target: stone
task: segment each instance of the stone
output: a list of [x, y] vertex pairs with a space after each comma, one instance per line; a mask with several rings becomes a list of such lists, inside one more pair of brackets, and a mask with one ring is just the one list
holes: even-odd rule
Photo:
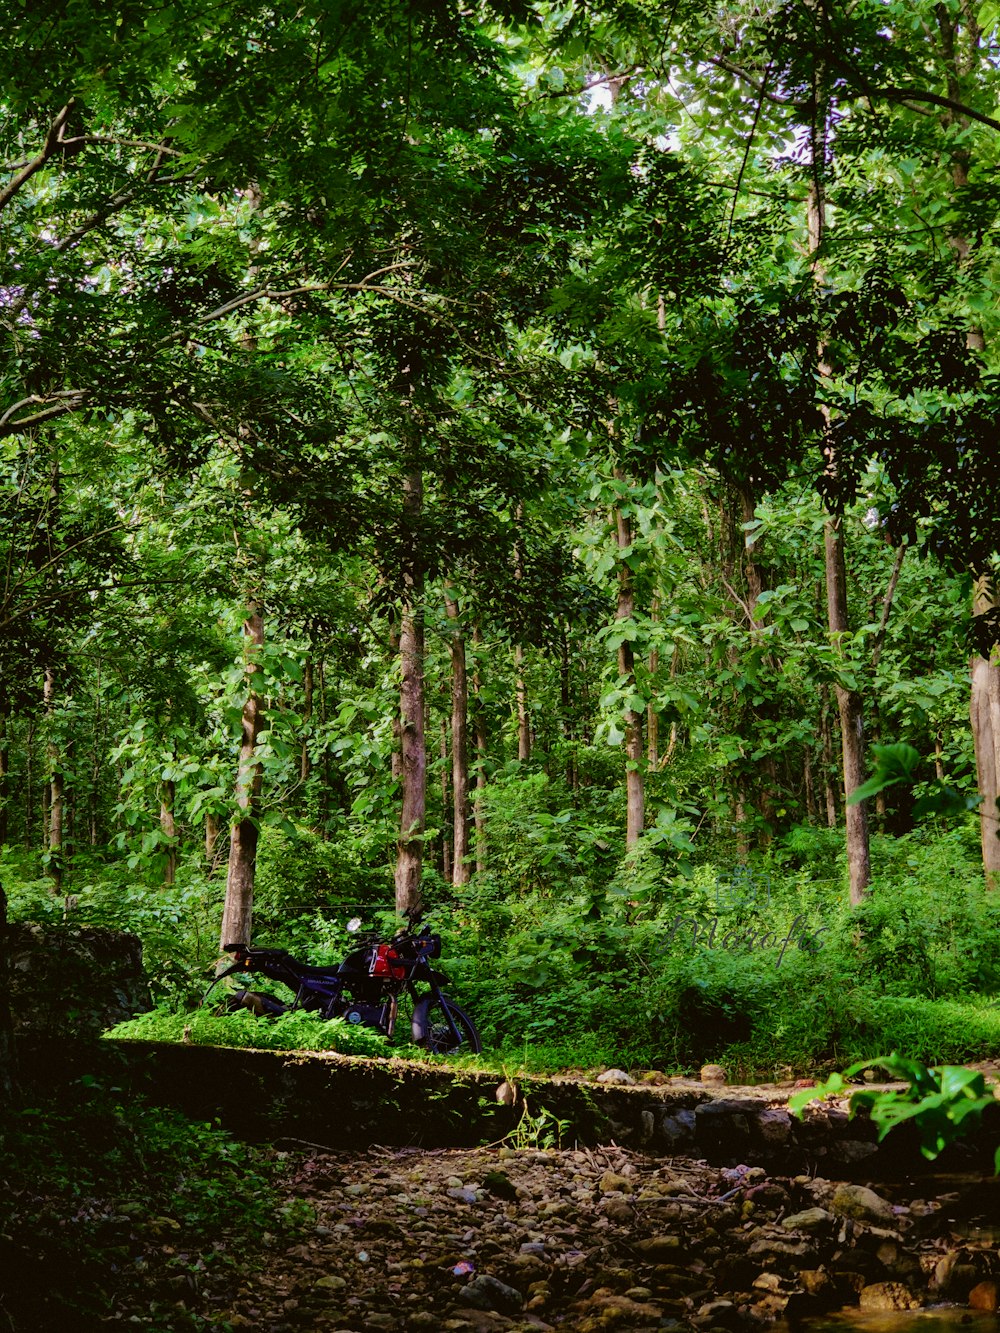
[[798, 1280], [807, 1294], [811, 1296], [817, 1296], [829, 1290], [832, 1285], [829, 1275], [823, 1270], [800, 1270], [797, 1275]]
[[664, 1115], [660, 1122], [659, 1133], [668, 1149], [677, 1149], [688, 1145], [693, 1142], [696, 1122], [695, 1112], [688, 1110], [680, 1110], [674, 1115]]
[[632, 1180], [628, 1177], [617, 1173], [609, 1169], [602, 1176], [599, 1185], [600, 1193], [605, 1194], [614, 1192], [625, 1193], [632, 1193], [634, 1188]]
[[699, 1076], [702, 1083], [711, 1084], [726, 1084], [726, 1071], [722, 1066], [715, 1064], [707, 1064], [701, 1068]]
[[613, 1085], [633, 1085], [637, 1082], [627, 1072], [617, 1068], [611, 1068], [598, 1075], [596, 1081], [599, 1083]]
[[753, 1132], [768, 1145], [778, 1146], [786, 1144], [792, 1135], [792, 1119], [787, 1111], [776, 1108], [764, 1108], [754, 1116], [751, 1125]]
[[522, 1310], [524, 1302], [520, 1292], [489, 1274], [478, 1274], [457, 1294], [460, 1303], [508, 1315], [514, 1315]]
[[738, 1151], [749, 1142], [750, 1130], [744, 1105], [738, 1102], [721, 1101], [701, 1103], [695, 1110], [695, 1136], [697, 1141], [703, 1141], [712, 1146]]
[[968, 1294], [968, 1304], [973, 1309], [990, 1313], [996, 1313], [1000, 1304], [1000, 1289], [997, 1282], [993, 1280], [986, 1280], [975, 1285]]
[[833, 1214], [822, 1208], [814, 1207], [784, 1218], [780, 1224], [785, 1230], [799, 1230], [809, 1232], [814, 1232], [822, 1229], [834, 1221]]
[[750, 1258], [777, 1260], [804, 1261], [816, 1258], [816, 1247], [807, 1241], [793, 1241], [769, 1235], [764, 1235], [753, 1241], [748, 1248], [747, 1253]]
[[921, 1302], [906, 1285], [896, 1282], [883, 1282], [866, 1285], [861, 1289], [859, 1300], [861, 1310], [870, 1312], [908, 1310], [920, 1308]]
[[829, 1150], [829, 1157], [835, 1163], [841, 1166], [853, 1166], [874, 1156], [878, 1151], [878, 1144], [851, 1139], [846, 1139], [840, 1142], [832, 1144]]
[[837, 1188], [830, 1205], [833, 1212], [841, 1216], [869, 1224], [890, 1223], [896, 1221], [891, 1203], [863, 1185], [843, 1184]]
[[654, 1263], [669, 1262], [677, 1257], [677, 1253], [683, 1247], [680, 1237], [672, 1235], [658, 1235], [635, 1243], [635, 1249], [646, 1261]]

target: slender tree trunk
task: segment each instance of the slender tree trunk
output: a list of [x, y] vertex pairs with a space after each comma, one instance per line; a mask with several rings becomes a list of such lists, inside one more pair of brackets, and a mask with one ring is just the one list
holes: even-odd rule
[[[814, 276], [818, 284], [822, 279], [821, 252], [826, 230], [825, 186], [829, 108], [825, 68], [816, 70], [814, 87], [816, 108], [812, 139], [812, 175], [807, 202], [809, 246]], [[842, 518], [832, 515], [825, 524], [825, 567], [828, 629], [835, 649], [839, 655], [848, 629], [846, 567]], [[864, 781], [864, 713], [860, 692], [837, 681], [836, 691], [841, 727], [842, 763], [845, 798], [849, 797]], [[860, 903], [866, 895], [871, 879], [868, 821], [864, 802], [846, 805], [846, 840], [852, 905]], [[839, 467], [835, 444], [830, 440], [830, 411], [821, 403], [820, 410], [827, 425], [826, 462], [828, 473], [835, 478]], [[817, 373], [821, 380], [830, 378], [832, 372], [820, 345], [817, 349]]]
[[474, 727], [474, 738], [476, 758], [475, 784], [477, 797], [473, 809], [476, 869], [477, 873], [484, 874], [486, 867], [487, 839], [484, 795], [487, 783], [486, 770], [488, 737], [485, 711], [481, 691], [481, 680], [479, 664], [483, 645], [481, 628], [475, 624], [473, 631], [473, 642], [475, 653], [475, 665], [473, 675], [473, 690], [475, 698]]
[[836, 828], [838, 820], [837, 795], [832, 776], [834, 757], [834, 748], [828, 685], [823, 684], [821, 688], [821, 714], [820, 718], [824, 791], [827, 827], [831, 829]]
[[213, 872], [216, 852], [221, 830], [219, 821], [214, 814], [208, 813], [205, 817], [205, 856], [209, 866], [209, 874]]
[[[398, 710], [393, 716], [391, 725], [392, 745], [390, 764], [390, 773], [393, 781], [401, 786], [403, 778], [402, 755], [402, 723]], [[390, 657], [393, 662], [401, 661], [400, 640], [400, 633], [398, 617], [394, 609], [390, 608], [388, 620], [388, 640]]]
[[[642, 712], [628, 705], [625, 712], [626, 795], [627, 799], [626, 848], [634, 847], [638, 842], [644, 828], [644, 793]], [[622, 511], [620, 507], [616, 507], [615, 514], [617, 543], [619, 555], [617, 621], [622, 622], [632, 621], [634, 614], [634, 590], [631, 570], [625, 560], [632, 547], [631, 521]], [[628, 692], [634, 695], [636, 686], [633, 649], [630, 640], [623, 639], [618, 650], [618, 664], [619, 676]]]
[[450, 646], [451, 664], [451, 743], [453, 818], [453, 853], [452, 882], [456, 887], [468, 883], [470, 850], [469, 843], [470, 821], [469, 781], [468, 698], [468, 684], [465, 637], [461, 629], [458, 604], [446, 594], [445, 601], [446, 611], [452, 626]]
[[63, 854], [65, 798], [62, 758], [54, 731], [55, 721], [55, 671], [50, 667], [45, 669], [44, 677], [43, 696], [48, 729], [47, 749], [48, 767], [48, 804], [47, 848], [49, 859], [48, 872], [52, 882], [52, 891], [55, 896], [61, 894], [63, 885]]
[[25, 747], [24, 832], [24, 850], [31, 851], [34, 845], [33, 830], [35, 817], [34, 766], [34, 739], [35, 731], [33, 722], [29, 722], [27, 727]]
[[[321, 780], [319, 814], [321, 825], [321, 839], [325, 842], [330, 841], [330, 810], [331, 768], [329, 748], [324, 744], [321, 754]], [[319, 721], [322, 734], [326, 735], [327, 709], [325, 682], [325, 665], [322, 659], [316, 663], [316, 680], [319, 696]]]
[[411, 918], [418, 916], [421, 908], [421, 877], [426, 808], [427, 757], [424, 724], [424, 629], [423, 606], [424, 583], [422, 557], [418, 535], [423, 506], [423, 482], [421, 472], [414, 470], [407, 474], [404, 484], [404, 511], [410, 536], [410, 549], [403, 578], [406, 589], [400, 620], [399, 646], [401, 667], [400, 703], [402, 796], [395, 879], [396, 912]]
[[15, 1053], [10, 1005], [9, 963], [7, 922], [7, 898], [2, 884], [0, 884], [0, 1106], [8, 1108], [13, 1104], [16, 1087]]
[[253, 893], [259, 832], [257, 818], [262, 782], [262, 771], [257, 756], [257, 743], [264, 722], [262, 701], [255, 687], [259, 667], [257, 661], [264, 644], [263, 608], [259, 600], [253, 598], [248, 605], [248, 615], [244, 624], [245, 672], [247, 691], [241, 718], [241, 740], [236, 788], [236, 801], [240, 814], [231, 826], [226, 891], [220, 940], [222, 946], [232, 942], [249, 944], [251, 940]]
[[[989, 887], [1000, 888], [1000, 752], [1000, 664], [995, 648], [991, 660], [976, 654], [970, 662], [971, 680], [970, 716], [974, 742], [978, 791], [981, 798], [980, 811], [981, 842], [984, 870]], [[980, 616], [996, 608], [997, 601], [986, 578], [980, 578], [975, 587], [974, 616]]]
[[527, 690], [524, 669], [524, 648], [519, 642], [515, 647], [516, 693], [518, 752], [519, 761], [527, 761], [531, 755], [531, 731], [530, 716], [527, 700]]
[[[860, 692], [837, 682], [836, 693], [841, 729], [842, 761], [845, 797], [849, 797], [865, 780], [863, 707]], [[848, 630], [846, 578], [842, 524], [840, 518], [831, 518], [826, 523], [825, 532], [828, 626], [834, 644], [837, 649]], [[846, 805], [846, 830], [851, 902], [856, 905], [864, 900], [871, 878], [868, 821], [864, 802]]]
[[9, 822], [8, 817], [8, 794], [9, 779], [8, 730], [9, 707], [5, 700], [0, 700], [0, 849], [7, 842]]

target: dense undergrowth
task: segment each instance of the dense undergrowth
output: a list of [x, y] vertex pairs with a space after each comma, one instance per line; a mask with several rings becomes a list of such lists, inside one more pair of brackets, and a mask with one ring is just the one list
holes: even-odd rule
[[[606, 838], [581, 833], [570, 818], [524, 814], [513, 803], [492, 869], [459, 892], [428, 874], [428, 919], [444, 938], [443, 960], [451, 991], [474, 1016], [485, 1040], [484, 1063], [534, 1071], [614, 1065], [682, 1071], [711, 1060], [725, 1064], [733, 1077], [760, 1078], [832, 1068], [897, 1049], [926, 1062], [973, 1061], [995, 1053], [1000, 1043], [1000, 903], [983, 891], [976, 826], [925, 826], [902, 837], [873, 839], [874, 886], [866, 904], [850, 910], [839, 832], [801, 826], [739, 864], [716, 849], [692, 854], [680, 874], [675, 833], [667, 850], [654, 834], [635, 856], [611, 863]], [[78, 873], [69, 900], [54, 900], [26, 861], [8, 853], [4, 868], [13, 916], [117, 925], [141, 935], [159, 1009], [120, 1034], [375, 1054], [386, 1049], [377, 1038], [293, 1014], [276, 1025], [243, 1016], [216, 1019], [196, 1008], [214, 963], [222, 884], [189, 870], [173, 888], [152, 890], [129, 882], [119, 865], [92, 865], [89, 877]], [[255, 942], [287, 948], [313, 962], [332, 961], [344, 953], [346, 918], [358, 911], [374, 924], [387, 925], [388, 874], [374, 874], [352, 849], [268, 829], [261, 855], [255, 919]]]
[[0, 1134], [0, 1326], [37, 1331], [137, 1326], [147, 1330], [199, 1330], [215, 1326], [207, 1316], [215, 1300], [224, 1301], [235, 1269], [245, 1270], [271, 1239], [286, 1235], [307, 1219], [282, 1204], [277, 1184], [275, 1155], [240, 1143], [218, 1129], [132, 1098], [126, 1101], [110, 1081], [90, 1076], [18, 1110], [6, 1109]]

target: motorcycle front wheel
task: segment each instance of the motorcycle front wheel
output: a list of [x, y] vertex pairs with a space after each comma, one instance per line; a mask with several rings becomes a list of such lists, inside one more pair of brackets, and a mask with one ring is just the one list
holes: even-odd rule
[[478, 1054], [482, 1049], [482, 1043], [473, 1021], [465, 1012], [444, 995], [424, 997], [415, 1004], [412, 1020], [412, 1038], [415, 1045], [423, 1047], [432, 1053], [451, 1054], [462, 1051]]

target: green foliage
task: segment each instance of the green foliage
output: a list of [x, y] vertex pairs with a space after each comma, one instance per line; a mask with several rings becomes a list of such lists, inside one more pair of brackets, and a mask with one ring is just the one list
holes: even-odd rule
[[[921, 1153], [932, 1161], [950, 1144], [967, 1136], [978, 1128], [983, 1111], [996, 1103], [996, 1091], [977, 1070], [950, 1066], [930, 1069], [919, 1061], [893, 1052], [891, 1056], [855, 1063], [842, 1074], [834, 1073], [823, 1084], [793, 1094], [789, 1100], [789, 1110], [800, 1117], [805, 1105], [818, 1098], [845, 1093], [849, 1080], [872, 1068], [881, 1068], [891, 1079], [907, 1081], [907, 1089], [857, 1089], [851, 1092], [849, 1107], [851, 1117], [864, 1110], [879, 1128], [879, 1141], [899, 1126], [912, 1124], [919, 1133]], [[998, 1148], [995, 1160], [995, 1169], [1000, 1175], [1000, 1152]]]
[[119, 861], [79, 857], [72, 893], [55, 898], [49, 881], [34, 877], [34, 858], [6, 847], [0, 854], [0, 869], [9, 897], [10, 919], [103, 926], [137, 934], [143, 943], [143, 961], [154, 997], [180, 1003], [199, 997], [204, 988], [203, 973], [217, 954], [217, 934], [223, 884], [207, 880], [200, 867], [184, 864], [175, 885], [153, 890]]
[[[872, 746], [877, 762], [874, 774], [848, 797], [848, 804], [857, 804], [895, 786], [911, 787], [915, 782], [921, 760], [919, 754], [911, 745], [901, 744]], [[928, 815], [953, 816], [975, 809], [982, 802], [982, 797], [962, 793], [937, 779], [914, 804], [912, 813], [915, 820]]]
[[504, 1139], [504, 1144], [516, 1150], [559, 1150], [572, 1131], [572, 1124], [542, 1106], [536, 1114], [531, 1111], [527, 1097], [522, 1098], [522, 1113], [517, 1125]]
[[332, 1051], [344, 1054], [371, 1056], [387, 1055], [389, 1050], [384, 1038], [374, 1030], [345, 1023], [342, 1019], [324, 1020], [303, 1011], [291, 1011], [273, 1018], [259, 1018], [246, 1009], [230, 1014], [218, 1014], [205, 1010], [181, 1012], [160, 1008], [118, 1025], [105, 1035], [116, 1040], [160, 1041], [261, 1049]]
[[124, 1310], [146, 1329], [196, 1331], [209, 1323], [176, 1303], [177, 1286], [193, 1283], [205, 1294], [232, 1284], [231, 1268], [253, 1266], [265, 1233], [288, 1235], [295, 1221], [279, 1209], [274, 1156], [240, 1143], [216, 1128], [120, 1094], [109, 1077], [87, 1075], [55, 1098], [18, 1110], [6, 1108], [0, 1142], [0, 1283], [6, 1312], [17, 1327], [96, 1327]]

